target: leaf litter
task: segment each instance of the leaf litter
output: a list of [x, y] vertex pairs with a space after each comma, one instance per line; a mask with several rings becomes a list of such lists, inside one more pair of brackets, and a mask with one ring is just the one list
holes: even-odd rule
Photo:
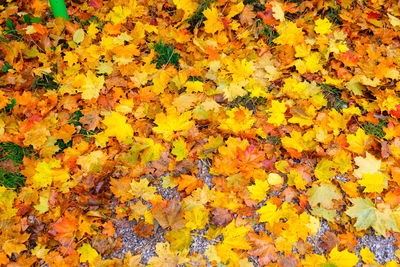
[[67, 2], [70, 21], [50, 17], [48, 2], [36, 0], [29, 6], [17, 0], [0, 6], [0, 223], [0, 264], [12, 266], [215, 266], [329, 266], [398, 265], [400, 252], [398, 248], [400, 223], [400, 129], [399, 8], [395, 1], [184, 1], [100, 0]]

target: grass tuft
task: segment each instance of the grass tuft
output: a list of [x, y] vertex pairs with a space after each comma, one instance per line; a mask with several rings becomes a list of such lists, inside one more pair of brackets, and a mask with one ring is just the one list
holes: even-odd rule
[[11, 160], [16, 164], [22, 164], [23, 158], [24, 156], [28, 156], [32, 154], [34, 152], [32, 147], [22, 147], [14, 143], [10, 142], [2, 142], [4, 143], [0, 143], [0, 160], [2, 161], [7, 160]]
[[362, 123], [361, 127], [363, 128], [366, 133], [372, 135], [382, 138], [386, 135], [384, 131], [383, 130], [384, 127], [387, 127], [388, 123], [387, 120], [383, 119], [379, 119], [379, 123], [375, 124], [370, 122], [366, 122]]
[[174, 46], [165, 44], [161, 41], [154, 45], [154, 49], [157, 55], [157, 59], [152, 61], [152, 63], [156, 63], [156, 69], [160, 69], [164, 66], [171, 64], [177, 69], [179, 69], [179, 63], [180, 55], [176, 53], [174, 53]]
[[43, 72], [42, 76], [36, 76], [32, 84], [31, 85], [31, 89], [35, 89], [44, 88], [50, 90], [56, 90], [59, 88], [59, 84], [56, 81], [54, 76], [49, 73]]
[[335, 87], [325, 84], [322, 83], [318, 85], [320, 85], [322, 89], [322, 91], [325, 97], [328, 102], [328, 108], [335, 108], [338, 112], [342, 109], [347, 106], [348, 102], [344, 100], [341, 98], [342, 94], [341, 90]]

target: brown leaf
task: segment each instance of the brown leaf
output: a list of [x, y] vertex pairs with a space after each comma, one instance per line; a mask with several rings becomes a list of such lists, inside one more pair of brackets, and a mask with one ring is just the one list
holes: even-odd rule
[[266, 233], [262, 232], [258, 233], [260, 234], [253, 233], [249, 233], [248, 235], [252, 244], [253, 250], [249, 251], [249, 255], [255, 256], [259, 256], [258, 263], [261, 265], [266, 265], [272, 262], [276, 262], [278, 258], [277, 253], [277, 251], [273, 242], [272, 237], [268, 236]]
[[252, 11], [253, 7], [252, 5], [246, 5], [243, 10], [239, 17], [241, 24], [246, 24], [251, 25], [255, 22], [252, 20], [256, 17], [256, 13]]
[[232, 214], [229, 211], [229, 210], [221, 208], [214, 208], [212, 211], [212, 221], [215, 225], [220, 226], [225, 226], [231, 222], [233, 218]]

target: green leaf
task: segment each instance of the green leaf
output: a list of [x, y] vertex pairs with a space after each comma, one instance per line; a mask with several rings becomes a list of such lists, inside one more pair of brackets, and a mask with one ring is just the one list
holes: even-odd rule
[[186, 143], [184, 139], [183, 138], [179, 138], [178, 140], [173, 141], [173, 145], [174, 147], [171, 152], [171, 153], [177, 157], [176, 159], [177, 161], [181, 161], [187, 157], [189, 153], [189, 152], [186, 147]]
[[373, 225], [376, 221], [377, 220], [376, 213], [376, 209], [372, 201], [367, 197], [368, 198], [351, 198], [350, 200], [354, 206], [350, 207], [346, 212], [346, 214], [353, 218], [357, 218], [357, 222], [353, 225], [360, 230], [366, 229]]
[[399, 231], [395, 221], [394, 216], [396, 216], [389, 207], [383, 207], [378, 210], [370, 199], [368, 197], [364, 198], [351, 198], [350, 200], [354, 206], [350, 207], [345, 213], [352, 218], [358, 218], [354, 225], [357, 229], [362, 230], [372, 227], [377, 233], [386, 236], [386, 231], [388, 230]]

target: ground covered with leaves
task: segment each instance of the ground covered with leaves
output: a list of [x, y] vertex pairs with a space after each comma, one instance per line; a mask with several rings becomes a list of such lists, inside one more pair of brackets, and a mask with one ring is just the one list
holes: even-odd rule
[[34, 0], [30, 3], [9, 0], [0, 7], [0, 265], [23, 266], [332, 266], [376, 265], [398, 266], [400, 234], [400, 9], [397, 1], [371, 0], [311, 1], [209, 0], [109, 0], [67, 1], [70, 21], [52, 17], [47, 1]]

